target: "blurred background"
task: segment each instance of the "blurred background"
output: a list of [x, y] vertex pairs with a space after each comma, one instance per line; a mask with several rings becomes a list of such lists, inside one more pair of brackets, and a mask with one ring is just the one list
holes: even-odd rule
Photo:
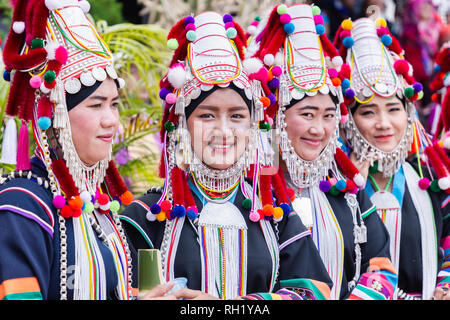
[[[165, 73], [171, 54], [166, 45], [166, 36], [172, 25], [185, 16], [209, 10], [232, 14], [236, 20], [245, 30], [253, 23], [266, 15], [276, 4], [313, 3], [321, 8], [328, 36], [331, 40], [343, 19], [350, 18], [355, 19], [365, 16], [383, 17], [387, 22], [389, 29], [399, 40], [405, 51], [405, 58], [414, 66], [414, 77], [424, 85], [424, 97], [417, 104], [418, 113], [425, 127], [430, 129], [433, 124], [433, 112], [437, 108], [428, 86], [435, 70], [434, 58], [439, 49], [450, 40], [450, 0], [330, 0], [306, 1], [241, 0], [91, 0], [90, 18], [95, 24], [116, 58], [116, 66], [127, 84], [122, 93], [121, 108], [121, 127], [116, 136], [113, 154], [119, 169], [130, 189], [137, 196], [143, 194], [149, 187], [163, 184], [157, 173], [161, 149], [158, 131], [160, 126], [161, 106], [159, 96], [159, 80]], [[0, 42], [4, 42], [10, 26], [12, 13], [10, 0], [0, 0]], [[0, 78], [0, 121], [4, 121], [3, 116], [9, 87], [9, 83]], [[10, 165], [0, 164], [1, 173], [14, 170], [14, 166]], [[0, 144], [4, 133], [0, 132]]]

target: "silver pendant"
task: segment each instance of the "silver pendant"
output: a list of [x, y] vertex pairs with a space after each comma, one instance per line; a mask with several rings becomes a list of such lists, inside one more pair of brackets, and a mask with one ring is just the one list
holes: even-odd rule
[[377, 210], [389, 210], [400, 209], [400, 205], [396, 197], [390, 192], [382, 190], [376, 192], [372, 195], [370, 199], [372, 202], [377, 208]]

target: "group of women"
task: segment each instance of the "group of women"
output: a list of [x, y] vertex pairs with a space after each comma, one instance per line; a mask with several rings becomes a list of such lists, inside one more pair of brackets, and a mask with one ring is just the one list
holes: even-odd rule
[[[12, 79], [3, 140], [16, 139], [14, 116], [20, 119], [18, 151], [9, 149], [17, 170], [2, 177], [0, 189], [0, 299], [132, 299], [137, 297], [139, 249], [160, 249], [165, 285], [158, 286], [139, 299], [241, 299], [246, 300], [365, 299], [449, 299], [450, 222], [447, 204], [449, 161], [444, 149], [429, 137], [416, 119], [414, 101], [421, 97], [422, 86], [413, 80], [412, 72], [395, 37], [391, 35], [382, 19], [375, 21], [370, 18], [343, 21], [333, 44], [327, 37], [318, 6], [277, 4], [268, 16], [244, 31], [231, 15], [208, 11], [183, 18], [169, 31], [167, 44], [174, 52], [166, 76], [159, 81], [163, 112], [160, 134], [163, 146], [159, 171], [165, 185], [150, 188], [146, 194], [134, 201], [111, 160], [111, 144], [119, 123], [118, 99], [125, 82], [117, 75], [109, 49], [85, 15], [90, 5], [84, 0], [16, 0], [11, 30], [4, 47], [5, 77]], [[31, 122], [37, 147], [31, 160], [28, 154], [27, 122]], [[174, 279], [187, 278], [187, 288], [171, 291]], [[128, 206], [118, 215], [121, 203]]]

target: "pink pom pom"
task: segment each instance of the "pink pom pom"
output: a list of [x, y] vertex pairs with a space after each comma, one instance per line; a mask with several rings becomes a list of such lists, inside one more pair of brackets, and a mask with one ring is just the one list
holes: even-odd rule
[[421, 178], [418, 183], [419, 188], [423, 190], [427, 190], [428, 189], [430, 185], [430, 181], [429, 179], [424, 177], [425, 178]]
[[59, 46], [55, 51], [55, 60], [56, 60], [63, 65], [64, 64], [67, 62], [68, 58], [68, 54], [67, 49], [63, 46]]
[[273, 119], [271, 117], [267, 117], [266, 121], [270, 124], [271, 128], [273, 125]]
[[323, 25], [324, 23], [323, 17], [320, 15], [315, 15], [314, 17], [314, 21], [316, 25], [321, 24]]
[[341, 122], [342, 123], [346, 123], [348, 121], [348, 117], [350, 116], [347, 115], [341, 115], [340, 123]]
[[377, 30], [377, 35], [380, 37], [386, 34], [388, 34], [388, 29], [385, 27], [378, 27]]
[[332, 179], [331, 177], [329, 181], [331, 185], [335, 185], [337, 183], [337, 179], [333, 177]]
[[168, 94], [167, 95], [165, 100], [168, 104], [172, 104], [176, 103], [177, 98], [175, 94], [171, 93], [170, 93]]
[[192, 31], [190, 30], [195, 31], [196, 29], [196, 27], [194, 23], [190, 23], [186, 25], [185, 30], [186, 31]]
[[282, 68], [279, 66], [274, 66], [271, 70], [271, 71], [273, 75], [273, 76], [277, 77], [281, 76], [282, 72]]
[[225, 29], [234, 28], [235, 26], [233, 22], [226, 22], [225, 25]]
[[402, 75], [407, 74], [409, 70], [409, 66], [407, 62], [405, 60], [401, 59], [394, 62], [394, 68], [397, 74], [401, 74]]
[[195, 206], [191, 206], [187, 207], [186, 211], [193, 210], [197, 215], [198, 213], [198, 208]]
[[30, 78], [29, 83], [32, 88], [36, 89], [40, 87], [42, 83], [42, 79], [38, 76], [34, 76]]
[[252, 21], [250, 25], [252, 26], [256, 26], [255, 27], [259, 25], [259, 21], [255, 20], [253, 21]]
[[254, 211], [250, 213], [249, 218], [252, 222], [258, 222], [260, 219], [260, 214]]
[[342, 30], [340, 34], [339, 35], [339, 36], [341, 40], [347, 37], [351, 37], [351, 32], [348, 30]]
[[280, 21], [282, 24], [286, 24], [290, 22], [291, 22], [292, 19], [290, 15], [286, 13], [282, 14], [280, 17]]
[[65, 199], [62, 195], [58, 195], [56, 196], [55, 196], [52, 202], [55, 208], [60, 209], [62, 209], [65, 205]]
[[336, 69], [332, 68], [331, 67], [328, 71], [330, 78], [334, 78], [338, 77], [338, 73]]

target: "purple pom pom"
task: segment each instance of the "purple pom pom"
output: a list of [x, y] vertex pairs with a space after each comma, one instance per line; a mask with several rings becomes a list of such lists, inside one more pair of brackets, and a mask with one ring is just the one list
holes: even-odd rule
[[355, 94], [354, 90], [349, 88], [349, 89], [346, 90], [344, 94], [346, 98], [352, 100], [350, 99], [354, 99], [355, 95]]
[[270, 101], [270, 105], [274, 105], [276, 102], [276, 97], [272, 92], [268, 97]]
[[188, 17], [185, 17], [184, 21], [186, 25], [191, 23], [195, 23], [195, 21], [194, 17], [190, 16], [186, 16]]
[[322, 180], [319, 184], [319, 189], [323, 192], [325, 193], [330, 191], [331, 187], [331, 186], [330, 182], [326, 180]]
[[268, 84], [269, 88], [274, 89], [280, 88], [279, 87], [280, 82], [279, 79], [275, 78], [274, 78], [272, 80], [268, 82]]
[[423, 90], [423, 85], [421, 83], [417, 82], [412, 85], [412, 86], [415, 92], [417, 93]]
[[233, 21], [233, 17], [229, 14], [225, 14], [223, 17], [223, 21], [224, 23], [231, 22]]
[[166, 88], [162, 88], [159, 93], [159, 97], [163, 100], [165, 100], [166, 96], [170, 93], [172, 92]]

